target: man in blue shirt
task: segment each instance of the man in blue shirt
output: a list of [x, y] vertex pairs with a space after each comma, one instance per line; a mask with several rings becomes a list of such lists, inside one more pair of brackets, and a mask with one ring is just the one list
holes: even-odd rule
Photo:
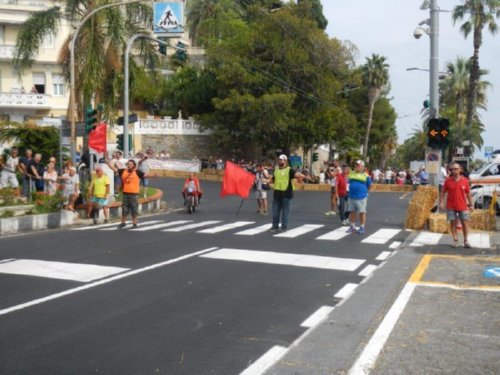
[[[349, 218], [350, 222], [350, 226], [347, 232], [352, 233], [365, 234], [366, 210], [368, 194], [371, 184], [371, 180], [368, 174], [364, 172], [365, 163], [361, 160], [356, 161], [355, 170], [351, 172], [348, 177], [349, 185], [349, 189], [348, 210], [350, 213]], [[358, 212], [360, 225], [358, 229], [356, 229], [356, 212]]]

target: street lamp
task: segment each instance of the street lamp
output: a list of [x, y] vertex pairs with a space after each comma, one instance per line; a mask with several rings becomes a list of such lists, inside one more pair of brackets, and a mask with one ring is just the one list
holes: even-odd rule
[[[418, 71], [431, 72], [429, 71], [431, 70], [422, 68], [414, 67], [409, 67], [411, 68], [406, 68], [406, 71]], [[445, 72], [439, 71], [439, 80], [442, 80], [451, 75], [451, 73], [449, 72]]]
[[87, 20], [93, 16], [97, 12], [103, 9], [123, 5], [140, 2], [145, 0], [129, 0], [116, 3], [107, 4], [94, 9], [83, 18], [77, 26], [70, 43], [70, 106], [71, 140], [71, 159], [75, 162], [76, 148], [76, 127], [75, 88], [75, 55], [74, 51], [77, 37], [81, 29]]

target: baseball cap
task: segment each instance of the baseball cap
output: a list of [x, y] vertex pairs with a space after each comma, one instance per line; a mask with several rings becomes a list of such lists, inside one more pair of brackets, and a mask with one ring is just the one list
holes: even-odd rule
[[365, 164], [364, 163], [362, 160], [357, 160], [356, 163], [358, 165], [360, 165], [364, 167]]
[[287, 160], [287, 156], [285, 154], [281, 154], [279, 157], [280, 160], [285, 160], [286, 161]]

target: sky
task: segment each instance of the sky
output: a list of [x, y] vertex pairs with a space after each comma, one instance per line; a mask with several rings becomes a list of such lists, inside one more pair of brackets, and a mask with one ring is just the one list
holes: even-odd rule
[[[414, 38], [413, 33], [419, 23], [429, 17], [429, 10], [420, 10], [421, 0], [321, 0], [324, 15], [328, 20], [327, 32], [329, 36], [342, 40], [349, 40], [359, 48], [358, 64], [363, 64], [366, 58], [375, 53], [386, 57], [389, 67], [391, 90], [389, 97], [393, 97], [392, 103], [398, 115], [397, 122], [398, 139], [401, 144], [410, 136], [414, 128], [421, 128], [421, 112], [424, 100], [428, 98], [429, 90], [429, 73], [424, 71], [406, 71], [410, 66], [429, 70], [430, 46], [429, 37], [425, 34], [418, 40]], [[491, 83], [492, 87], [488, 92], [488, 110], [480, 112], [485, 128], [483, 135], [484, 143], [482, 150], [476, 152], [475, 157], [482, 158], [484, 154], [484, 146], [490, 146], [500, 150], [500, 33], [494, 36], [485, 31], [483, 38], [483, 44], [480, 50], [479, 61], [481, 69], [487, 69], [490, 73], [484, 78]], [[460, 22], [454, 26], [450, 12], [456, 5], [464, 3], [460, 0], [436, 0], [441, 10], [439, 20], [439, 71], [445, 71], [447, 62], [454, 62], [458, 56], [468, 58], [473, 55], [472, 34], [466, 40], [459, 30]]]

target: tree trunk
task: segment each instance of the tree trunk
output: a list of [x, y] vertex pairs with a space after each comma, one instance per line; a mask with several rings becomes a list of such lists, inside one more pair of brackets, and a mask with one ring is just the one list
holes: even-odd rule
[[373, 117], [374, 107], [376, 101], [374, 97], [370, 100], [369, 98], [369, 106], [368, 119], [365, 138], [364, 142], [363, 153], [363, 159], [365, 159], [366, 161], [368, 147], [370, 132], [372, 124]]
[[467, 101], [466, 120], [465, 124], [467, 128], [471, 128], [475, 109], [476, 96], [477, 86], [478, 82], [480, 78], [479, 55], [479, 50], [482, 43], [482, 26], [474, 28], [474, 52], [471, 61], [469, 84], [467, 95]]

